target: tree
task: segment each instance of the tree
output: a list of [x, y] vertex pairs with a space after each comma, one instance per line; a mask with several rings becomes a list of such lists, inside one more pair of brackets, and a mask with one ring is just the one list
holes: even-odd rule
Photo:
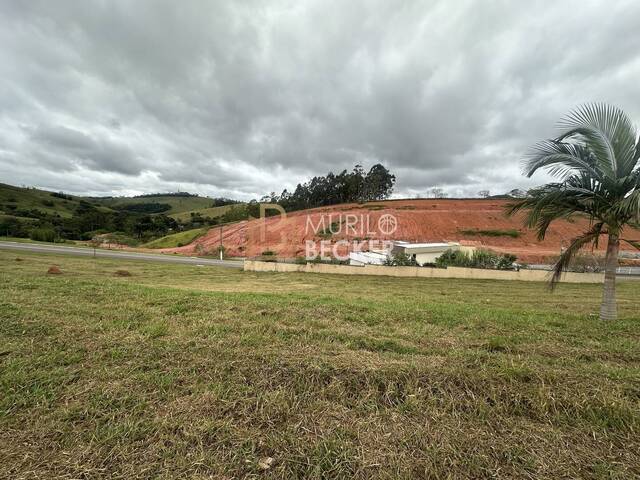
[[640, 250], [640, 242], [623, 238], [624, 231], [640, 221], [640, 170], [638, 163], [640, 156], [640, 145], [638, 141], [638, 132], [627, 115], [621, 109], [605, 104], [597, 103], [584, 105], [568, 115], [560, 124], [561, 132], [557, 138], [537, 143], [527, 157], [524, 164], [525, 174], [530, 177], [538, 170], [544, 168], [561, 181], [534, 188], [528, 192], [528, 196], [509, 205], [508, 214], [512, 215], [520, 210], [526, 212], [524, 220], [526, 225], [537, 230], [538, 238], [543, 239], [550, 224], [557, 219], [568, 219], [576, 215], [586, 216], [590, 221], [590, 229], [571, 241], [555, 265], [551, 282], [552, 288], [580, 249], [590, 244], [596, 246], [603, 234], [608, 238], [605, 262], [605, 276], [600, 318], [604, 320], [614, 320], [617, 316], [615, 293], [616, 270], [618, 265], [618, 254], [621, 240]]
[[442, 188], [438, 187], [433, 187], [429, 190], [433, 198], [439, 199], [446, 198], [447, 195]]
[[396, 179], [395, 175], [391, 174], [382, 164], [377, 164], [371, 167], [364, 180], [364, 200], [371, 201], [387, 199], [391, 194]]
[[361, 165], [356, 165], [351, 172], [344, 170], [337, 175], [331, 172], [324, 176], [314, 177], [305, 184], [298, 184], [294, 192], [290, 193], [285, 189], [280, 196], [273, 193], [263, 198], [271, 203], [278, 203], [287, 211], [291, 211], [350, 202], [359, 202], [383, 200], [391, 195], [396, 178], [382, 164], [376, 164], [366, 174]]
[[488, 198], [490, 195], [490, 191], [488, 190], [482, 190], [478, 192], [478, 195], [483, 198]]

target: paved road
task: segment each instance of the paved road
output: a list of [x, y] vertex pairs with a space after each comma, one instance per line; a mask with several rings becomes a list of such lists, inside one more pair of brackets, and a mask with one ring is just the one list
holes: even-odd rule
[[[96, 257], [170, 263], [217, 266], [233, 268], [243, 268], [243, 262], [235, 260], [218, 260], [195, 257], [188, 257], [179, 255], [161, 254], [153, 254], [101, 249], [96, 249], [95, 252]], [[49, 245], [0, 241], [0, 249], [4, 249], [20, 251], [25, 251], [37, 253], [51, 253], [90, 257], [94, 256], [94, 250], [90, 248]]]

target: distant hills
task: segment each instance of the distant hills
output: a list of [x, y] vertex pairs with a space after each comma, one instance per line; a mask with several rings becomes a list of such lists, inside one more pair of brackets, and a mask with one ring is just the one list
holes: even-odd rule
[[85, 197], [27, 187], [19, 187], [0, 183], [0, 236], [30, 237], [36, 240], [90, 239], [95, 234], [118, 232], [123, 240], [132, 243], [152, 240], [172, 232], [204, 227], [217, 223], [219, 218], [232, 209], [242, 207], [230, 199], [205, 197], [184, 192], [150, 194], [131, 197]]

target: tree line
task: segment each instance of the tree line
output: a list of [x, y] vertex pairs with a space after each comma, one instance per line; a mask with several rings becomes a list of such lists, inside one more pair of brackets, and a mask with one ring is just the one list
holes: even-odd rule
[[338, 174], [331, 172], [324, 176], [317, 176], [303, 184], [298, 184], [294, 192], [289, 192], [286, 188], [279, 196], [274, 192], [262, 198], [262, 201], [279, 204], [287, 211], [292, 211], [344, 203], [384, 200], [391, 195], [396, 179], [395, 175], [391, 174], [389, 170], [380, 164], [375, 164], [367, 173], [361, 165], [356, 165], [351, 172], [344, 170]]

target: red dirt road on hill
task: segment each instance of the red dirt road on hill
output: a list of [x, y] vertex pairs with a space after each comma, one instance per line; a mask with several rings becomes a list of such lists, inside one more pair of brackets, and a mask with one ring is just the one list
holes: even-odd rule
[[[521, 217], [507, 218], [503, 212], [508, 200], [486, 200], [427, 199], [423, 200], [398, 200], [375, 202], [364, 204], [345, 204], [290, 213], [282, 218], [278, 216], [240, 222], [223, 227], [223, 244], [227, 255], [253, 257], [269, 250], [280, 257], [305, 256], [305, 241], [319, 242], [324, 239], [334, 242], [340, 240], [403, 240], [411, 242], [430, 242], [457, 241], [515, 254], [521, 262], [543, 262], [559, 254], [561, 246], [566, 246], [571, 239], [584, 232], [588, 225], [588, 220], [576, 218], [573, 222], [559, 221], [551, 226], [544, 241], [537, 240], [535, 233], [523, 227]], [[187, 246], [162, 251], [196, 255], [212, 254], [217, 251], [220, 240], [220, 229], [215, 227], [206, 234]], [[518, 230], [519, 237], [471, 235], [464, 230]], [[391, 215], [397, 220], [397, 227], [392, 234], [386, 234], [379, 227], [379, 220], [384, 215]], [[327, 229], [333, 222], [335, 234], [323, 234], [322, 221]], [[606, 243], [603, 238], [598, 253], [605, 251]], [[634, 231], [630, 238], [640, 239], [640, 232]]]

